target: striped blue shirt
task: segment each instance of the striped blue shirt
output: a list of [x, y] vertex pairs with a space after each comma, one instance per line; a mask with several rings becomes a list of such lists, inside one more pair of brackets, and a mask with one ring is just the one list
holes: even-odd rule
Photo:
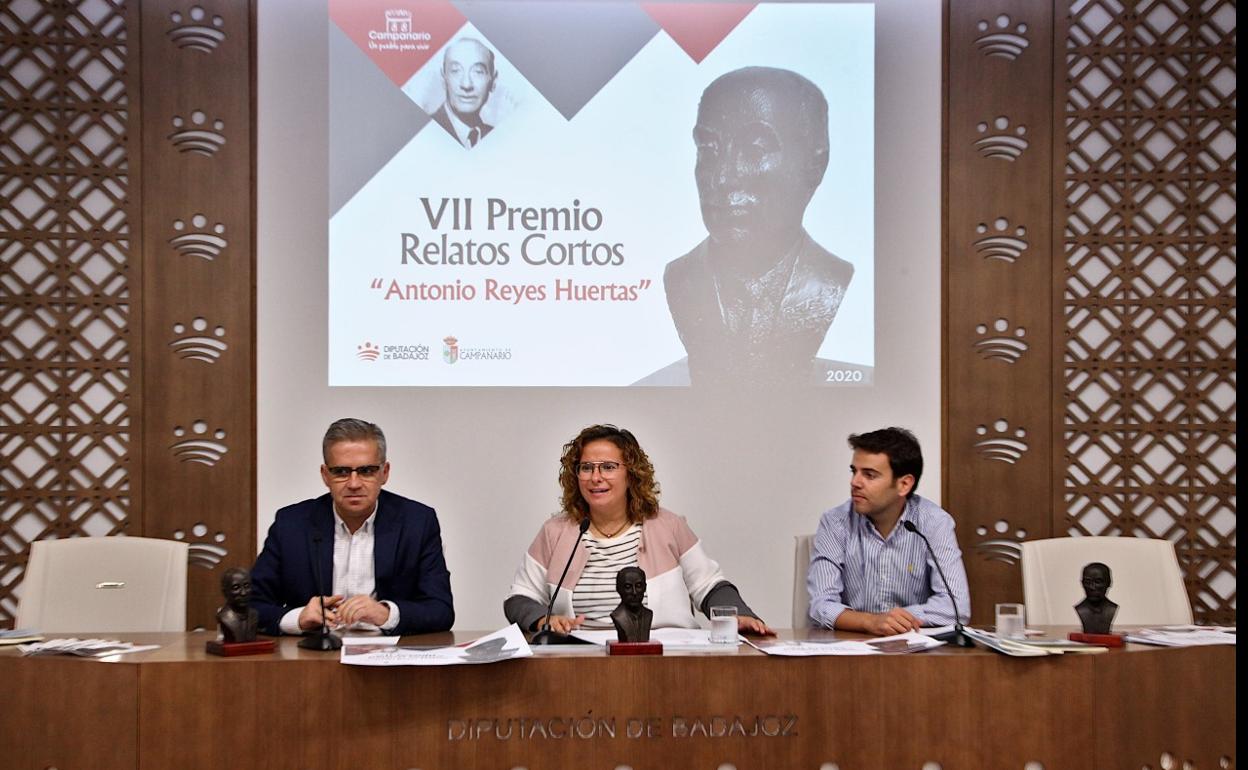
[[832, 629], [838, 616], [847, 609], [878, 614], [900, 606], [915, 615], [926, 627], [954, 624], [953, 606], [921, 537], [903, 528], [901, 521], [908, 520], [928, 538], [955, 596], [961, 621], [969, 622], [970, 607], [968, 582], [956, 538], [953, 517], [934, 503], [917, 495], [911, 496], [899, 521], [887, 538], [882, 538], [869, 518], [853, 511], [851, 500], [823, 514], [813, 544], [807, 583], [810, 600], [810, 617], [815, 625]]

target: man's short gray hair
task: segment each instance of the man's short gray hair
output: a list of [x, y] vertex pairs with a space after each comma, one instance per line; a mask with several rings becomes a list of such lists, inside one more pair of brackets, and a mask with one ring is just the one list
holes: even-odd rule
[[328, 464], [328, 455], [331, 447], [335, 444], [346, 441], [374, 440], [378, 446], [379, 462], [386, 463], [386, 441], [383, 431], [378, 425], [364, 420], [353, 418], [343, 418], [333, 422], [329, 427], [324, 435], [322, 449], [324, 461]]
[[464, 37], [458, 39], [447, 45], [443, 53], [441, 70], [445, 74], [447, 58], [452, 47], [461, 43], [468, 42], [474, 43], [484, 51], [489, 73], [492, 78], [496, 75], [495, 60], [495, 53], [491, 48], [476, 38], [470, 37]]

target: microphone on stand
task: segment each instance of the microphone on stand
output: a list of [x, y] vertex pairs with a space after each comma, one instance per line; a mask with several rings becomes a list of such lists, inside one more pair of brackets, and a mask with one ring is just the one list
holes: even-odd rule
[[578, 538], [570, 554], [567, 562], [550, 600], [545, 618], [541, 628], [530, 640], [530, 644], [537, 645], [566, 644], [573, 644], [582, 642], [568, 635], [555, 632], [551, 627], [550, 620], [556, 598], [583, 537], [590, 525], [590, 519], [587, 515], [580, 523]]
[[932, 557], [941, 580], [950, 598], [955, 618], [954, 630], [933, 636], [934, 639], [952, 644], [956, 646], [969, 648], [974, 646], [972, 640], [965, 634], [964, 627], [959, 618], [956, 600], [934, 551], [928, 540], [910, 520], [903, 520], [902, 525], [906, 530], [919, 536], [923, 541]]
[[332, 651], [339, 650], [343, 644], [340, 637], [328, 629], [325, 616], [324, 594], [321, 589], [323, 584], [319, 570], [319, 547], [322, 541], [321, 533], [317, 532], [312, 535], [314, 547], [312, 563], [317, 592], [319, 596], [321, 616], [320, 626], [315, 634], [308, 635], [298, 643], [298, 647], [303, 649], [323, 651]]

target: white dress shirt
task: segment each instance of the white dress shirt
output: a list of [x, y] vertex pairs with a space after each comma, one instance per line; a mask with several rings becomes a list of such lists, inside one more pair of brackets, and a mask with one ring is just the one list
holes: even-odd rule
[[[333, 570], [332, 594], [342, 596], [344, 600], [357, 595], [375, 596], [374, 527], [377, 509], [375, 504], [374, 511], [353, 534], [335, 509], [334, 516]], [[363, 622], [352, 623], [351, 630], [374, 630], [389, 631], [396, 627], [399, 621], [399, 609], [394, 602], [383, 600], [390, 612], [388, 619], [379, 626]], [[301, 634], [298, 619], [303, 607], [290, 609], [282, 618], [280, 625], [282, 631], [291, 634]]]

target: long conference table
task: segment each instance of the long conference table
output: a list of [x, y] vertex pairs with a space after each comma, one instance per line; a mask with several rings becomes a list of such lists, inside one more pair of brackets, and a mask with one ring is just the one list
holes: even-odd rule
[[[271, 655], [223, 658], [204, 653], [210, 633], [107, 635], [161, 648], [104, 662], [64, 657], [22, 657], [12, 648], [0, 650], [0, 767], [38, 770], [243, 768], [433, 770], [573, 770], [755, 770], [961, 770], [965, 768], [1024, 770], [1217, 770], [1235, 767], [1235, 647], [1161, 648], [1133, 645], [1100, 653], [1014, 659], [988, 651], [945, 648], [923, 653], [850, 657], [773, 658], [744, 645], [728, 652], [607, 657], [602, 649], [567, 648], [526, 659], [484, 665], [374, 668], [339, 664], [337, 654], [299, 650], [294, 638], [282, 638]], [[402, 644], [437, 645], [466, 642], [484, 634], [457, 632], [405, 638]], [[780, 632], [789, 638], [829, 638], [832, 631]]]

